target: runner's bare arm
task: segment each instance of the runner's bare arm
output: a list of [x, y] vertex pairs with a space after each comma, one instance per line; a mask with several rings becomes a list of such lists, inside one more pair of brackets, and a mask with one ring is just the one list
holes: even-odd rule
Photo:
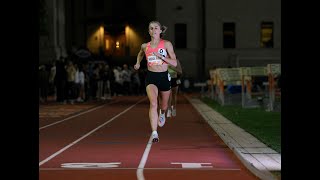
[[172, 43], [169, 41], [165, 41], [165, 46], [167, 51], [169, 55], [169, 57], [162, 58], [164, 61], [175, 67], [177, 66], [177, 62], [175, 53], [173, 49]]
[[134, 69], [137, 70], [140, 68], [140, 63], [142, 60], [144, 56], [144, 49], [146, 48], [146, 44], [145, 43], [141, 45], [141, 48], [137, 56], [137, 60], [135, 66], [134, 64]]

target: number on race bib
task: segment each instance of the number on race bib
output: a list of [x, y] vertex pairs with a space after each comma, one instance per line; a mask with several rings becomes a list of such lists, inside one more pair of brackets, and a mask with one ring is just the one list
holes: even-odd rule
[[165, 49], [160, 48], [158, 51], [158, 53], [162, 55], [164, 57], [168, 56], [167, 55], [167, 53]]

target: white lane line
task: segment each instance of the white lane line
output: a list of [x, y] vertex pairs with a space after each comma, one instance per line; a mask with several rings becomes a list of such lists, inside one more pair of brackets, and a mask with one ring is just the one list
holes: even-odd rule
[[39, 167], [50, 160], [64, 151], [80, 141], [88, 136], [102, 127], [107, 124], [111, 122], [115, 119], [123, 114], [132, 108], [145, 99], [147, 98], [144, 98], [142, 99], [133, 105], [123, 111], [106, 122], [94, 129], [89, 132], [80, 138], [71, 143], [58, 151], [45, 159], [40, 162], [39, 163]]
[[[209, 171], [207, 170], [214, 171], [239, 171], [242, 169], [234, 168], [144, 168], [142, 169], [153, 170], [183, 170], [187, 171], [189, 170], [196, 171], [194, 170], [201, 171]], [[39, 168], [40, 171], [57, 171], [80, 170], [104, 170], [108, 169], [115, 170], [133, 170], [138, 168], [124, 168], [118, 167], [116, 168]]]
[[41, 130], [45, 128], [49, 127], [62, 122], [73, 118], [81, 115], [95, 110], [101, 108], [107, 104], [105, 104], [100, 106], [99, 106], [88, 110], [72, 116], [59, 121], [55, 122], [39, 128], [39, 130]]
[[140, 163], [136, 172], [136, 173], [138, 180], [145, 180], [143, 173], [143, 170], [147, 160], [149, 153], [151, 149], [152, 143], [152, 133], [149, 139], [148, 143], [145, 150], [140, 162]]

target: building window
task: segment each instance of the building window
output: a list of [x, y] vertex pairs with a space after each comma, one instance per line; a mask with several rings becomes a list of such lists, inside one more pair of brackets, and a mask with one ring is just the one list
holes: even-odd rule
[[235, 48], [235, 23], [230, 22], [228, 23], [223, 23], [223, 48]]
[[261, 25], [261, 37], [260, 46], [263, 48], [273, 48], [274, 45], [273, 40], [273, 22], [262, 22]]
[[187, 28], [186, 24], [178, 23], [176, 24], [175, 25], [175, 48], [187, 48]]

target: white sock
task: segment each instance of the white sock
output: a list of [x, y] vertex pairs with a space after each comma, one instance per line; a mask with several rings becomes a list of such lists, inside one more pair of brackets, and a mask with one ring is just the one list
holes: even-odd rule
[[[162, 115], [165, 114], [165, 110], [162, 110], [160, 108], [160, 112]], [[161, 112], [163, 111], [164, 113]]]
[[152, 134], [157, 134], [157, 131], [153, 131]]

